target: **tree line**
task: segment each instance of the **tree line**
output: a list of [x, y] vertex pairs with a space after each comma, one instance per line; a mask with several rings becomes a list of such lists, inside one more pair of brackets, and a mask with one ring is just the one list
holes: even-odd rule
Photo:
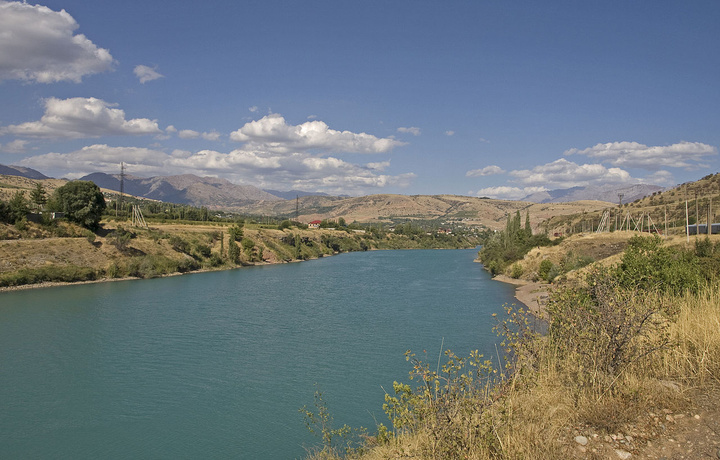
[[48, 220], [51, 212], [61, 212], [67, 220], [78, 224], [90, 230], [95, 231], [99, 228], [99, 222], [106, 207], [106, 203], [103, 194], [98, 186], [90, 181], [71, 181], [57, 189], [49, 196], [42, 183], [37, 183], [35, 187], [26, 198], [26, 191], [17, 191], [8, 202], [0, 200], [0, 222], [11, 224], [17, 224], [25, 221], [31, 212], [41, 215], [44, 221]]

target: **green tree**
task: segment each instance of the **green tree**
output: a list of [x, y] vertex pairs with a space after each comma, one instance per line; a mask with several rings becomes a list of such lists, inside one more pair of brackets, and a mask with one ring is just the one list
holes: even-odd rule
[[9, 219], [12, 223], [16, 223], [22, 221], [26, 216], [29, 211], [28, 203], [25, 197], [25, 191], [16, 191], [9, 203], [8, 202], [9, 214]]
[[98, 186], [94, 183], [90, 181], [71, 181], [56, 190], [48, 204], [54, 210], [64, 212], [68, 220], [79, 224], [91, 230], [98, 230], [102, 214], [106, 207], [104, 197]]
[[47, 202], [47, 194], [42, 183], [38, 182], [35, 188], [30, 193], [30, 199], [35, 205], [38, 212], [42, 210], [44, 206]]
[[229, 242], [228, 249], [228, 259], [233, 263], [237, 264], [239, 260], [240, 252], [240, 250], [236, 242], [231, 239]]
[[243, 229], [241, 224], [230, 226], [228, 230], [231, 242], [237, 241], [241, 241], [243, 237], [244, 234]]
[[530, 221], [530, 217], [529, 210], [527, 210], [525, 221], [525, 225], [524, 229], [527, 237], [531, 237], [532, 235], [532, 231]]

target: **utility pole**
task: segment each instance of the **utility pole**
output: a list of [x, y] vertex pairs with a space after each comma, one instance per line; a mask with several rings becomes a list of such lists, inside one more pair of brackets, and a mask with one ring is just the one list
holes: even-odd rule
[[124, 181], [125, 175], [124, 162], [121, 162], [120, 185], [120, 194], [118, 199], [116, 203], [116, 218], [118, 217], [118, 213], [119, 209], [121, 212], [123, 198], [124, 188]]

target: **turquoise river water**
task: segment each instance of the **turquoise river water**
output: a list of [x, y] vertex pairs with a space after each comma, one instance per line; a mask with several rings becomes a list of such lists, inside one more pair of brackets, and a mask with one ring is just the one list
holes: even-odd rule
[[353, 253], [299, 263], [247, 268], [158, 279], [92, 284], [0, 293], [0, 459], [140, 459], [221, 458], [278, 459], [303, 458], [306, 447], [318, 443], [304, 425], [299, 407], [312, 405], [316, 382], [337, 424], [371, 427], [388, 420], [382, 410], [384, 390], [392, 391], [392, 380], [408, 382], [409, 365], [403, 355], [408, 348], [436, 362], [441, 345], [463, 355], [476, 348], [490, 357], [495, 355], [492, 314], [513, 301], [513, 287], [493, 280], [474, 260], [477, 250], [412, 250]]

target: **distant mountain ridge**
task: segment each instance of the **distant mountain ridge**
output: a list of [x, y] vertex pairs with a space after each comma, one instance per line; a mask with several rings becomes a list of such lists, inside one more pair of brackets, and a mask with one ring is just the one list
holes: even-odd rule
[[296, 190], [284, 191], [286, 192], [274, 190], [264, 189], [264, 191], [270, 194], [283, 199], [288, 200], [295, 199], [299, 197], [312, 196], [329, 196], [328, 194], [320, 192], [309, 192]]
[[623, 194], [622, 203], [628, 203], [660, 191], [664, 190], [664, 188], [656, 185], [644, 184], [635, 184], [630, 186], [622, 184], [607, 184], [600, 186], [574, 187], [565, 189], [560, 189], [533, 193], [523, 198], [522, 201], [528, 201], [536, 203], [557, 203], [587, 200], [604, 201], [613, 203], [617, 203], [619, 200], [618, 194]]
[[23, 177], [36, 180], [49, 179], [49, 177], [35, 170], [30, 168], [12, 165], [7, 166], [0, 164], [0, 174], [5, 175], [10, 175]]
[[[124, 179], [123, 188], [124, 193], [131, 195], [163, 201], [196, 206], [223, 207], [232, 207], [245, 205], [250, 202], [263, 201], [277, 201], [282, 199], [253, 186], [234, 184], [225, 179], [209, 177], [201, 177], [190, 174], [171, 176], [158, 176], [147, 178], [126, 175]], [[120, 191], [120, 175], [111, 175], [103, 173], [93, 173], [79, 179], [92, 181], [102, 188]]]

